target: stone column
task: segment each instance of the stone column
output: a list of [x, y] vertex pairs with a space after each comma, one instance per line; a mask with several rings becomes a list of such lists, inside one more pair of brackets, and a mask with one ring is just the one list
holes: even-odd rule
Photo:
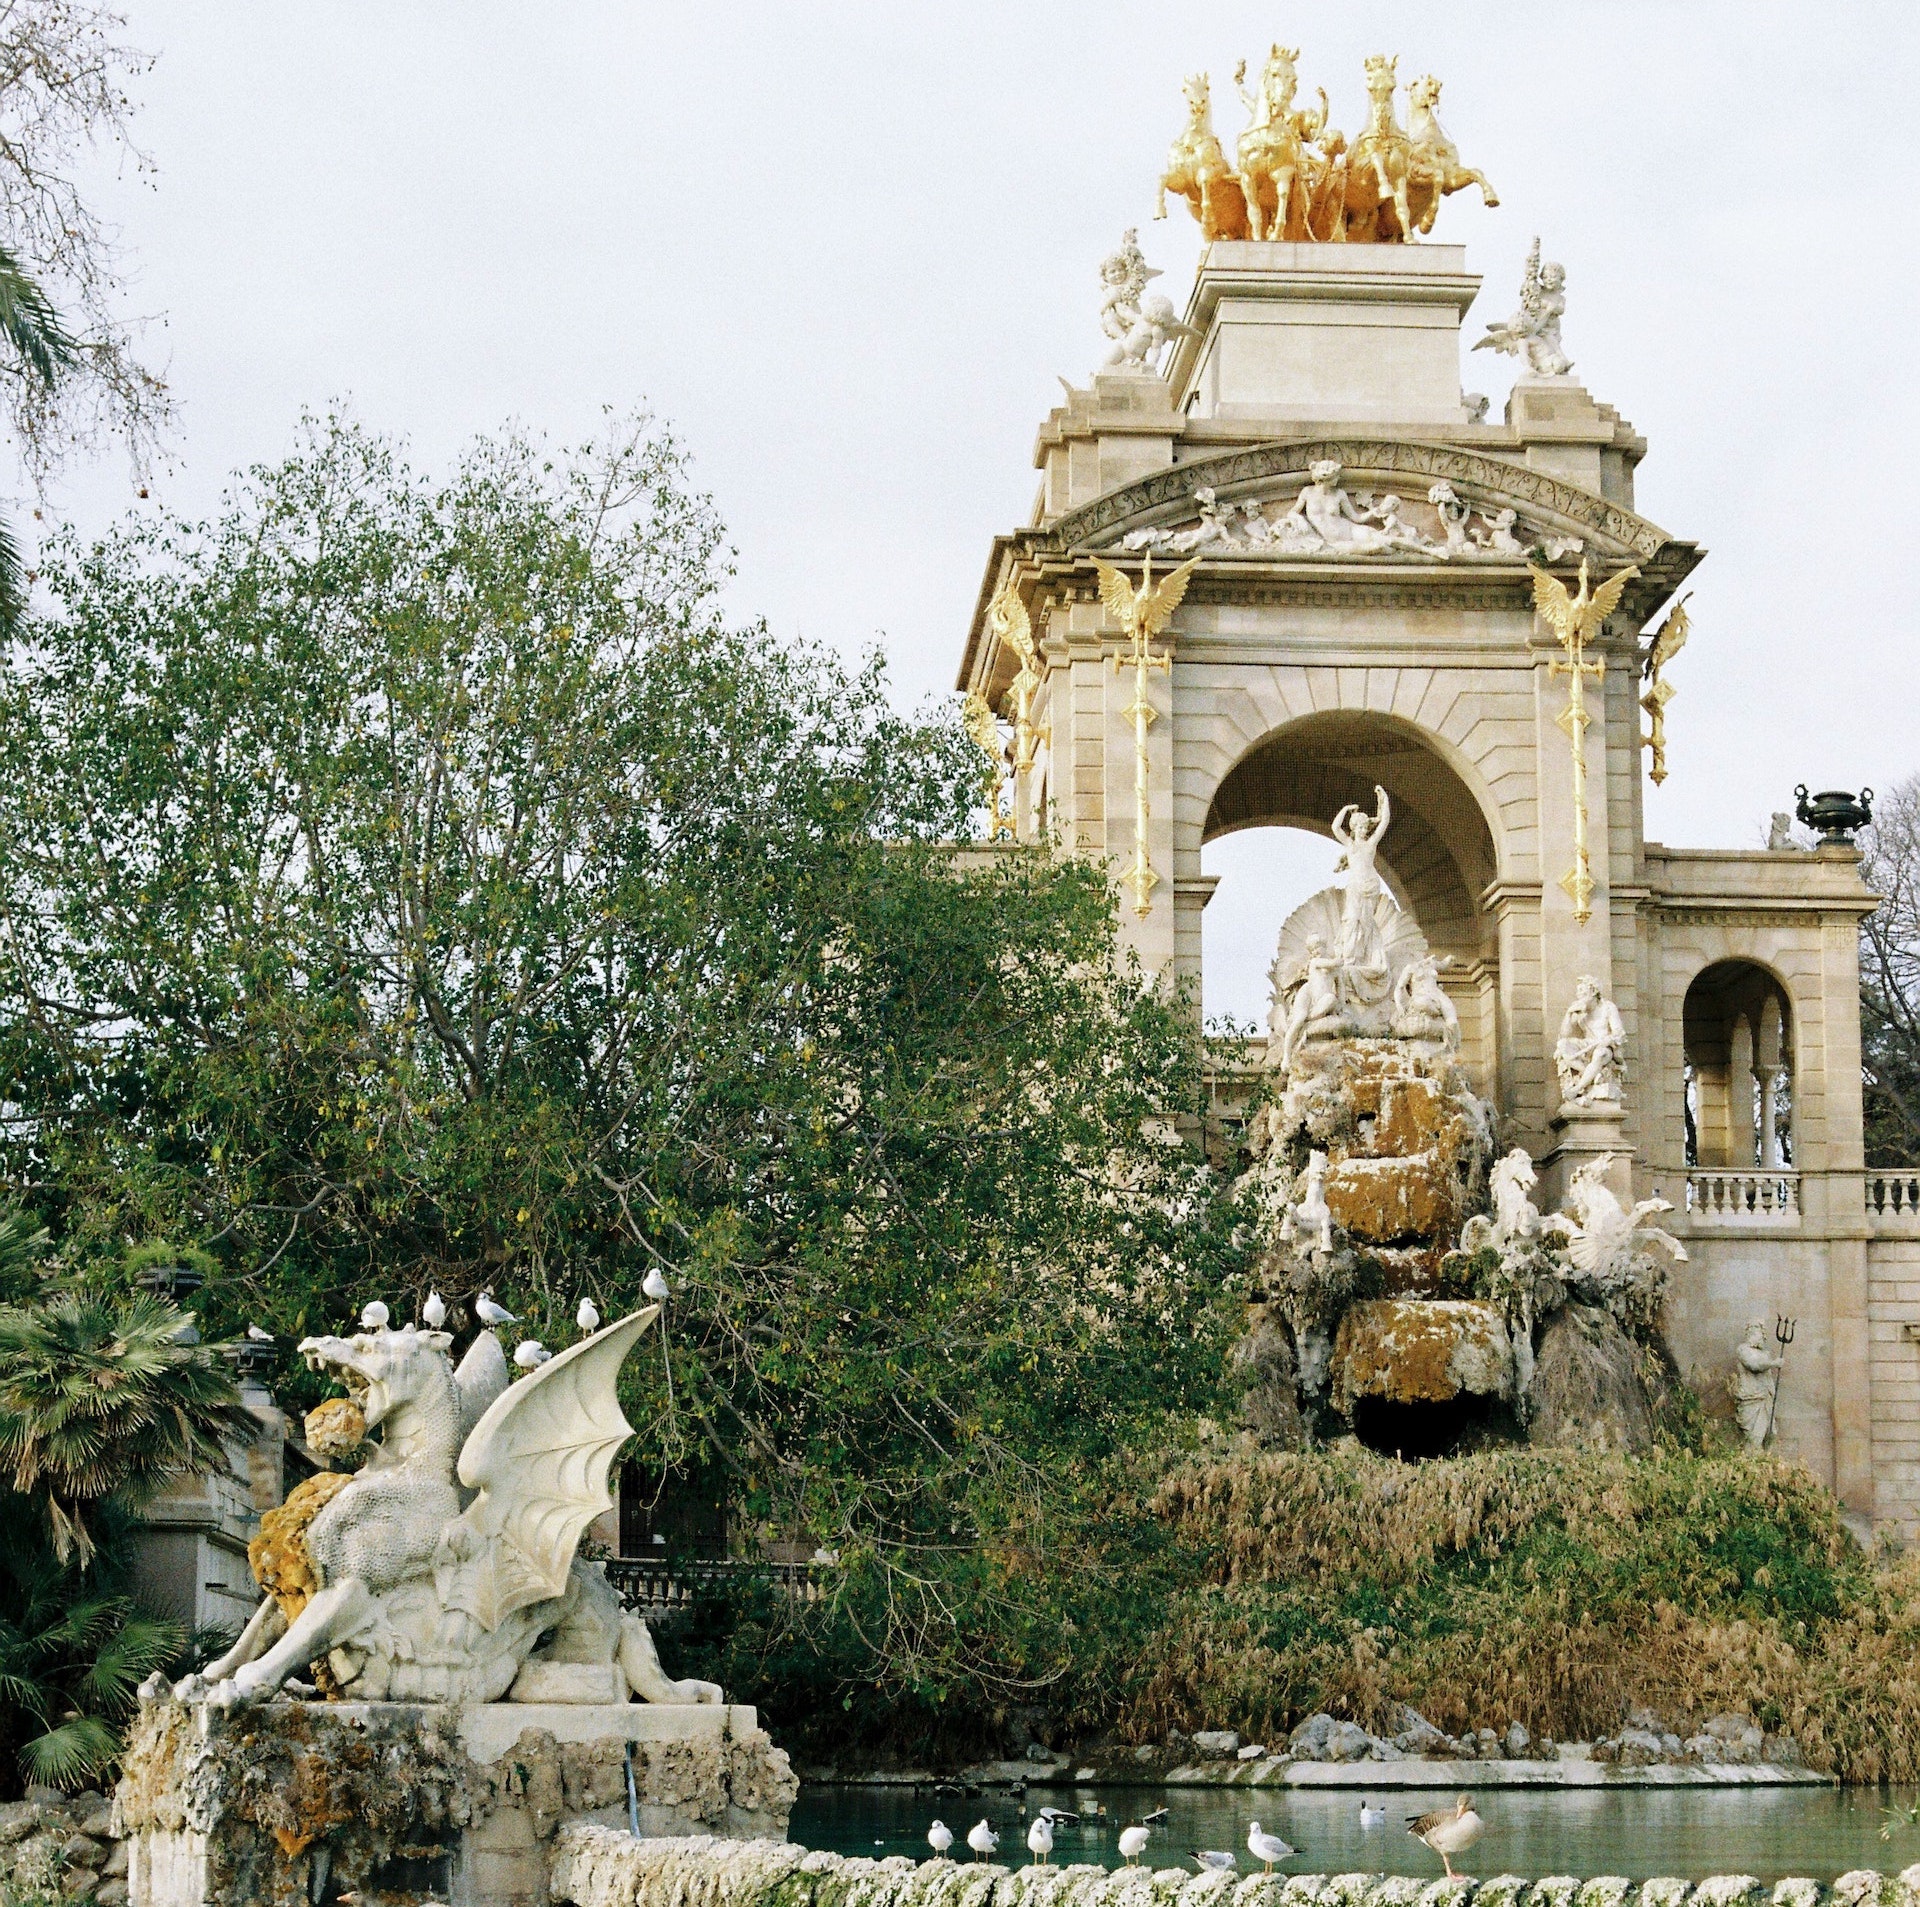
[[1770, 996], [1762, 1011], [1757, 1045], [1756, 1064], [1760, 1082], [1760, 1163], [1764, 1169], [1778, 1169], [1781, 1165], [1776, 1102], [1777, 1082], [1782, 1060], [1782, 1020], [1778, 1000]]
[[1754, 1108], [1754, 1039], [1751, 1025], [1745, 1013], [1737, 1015], [1730, 1030], [1728, 1125], [1729, 1150], [1728, 1163], [1735, 1170], [1744, 1171], [1753, 1169], [1756, 1155]]

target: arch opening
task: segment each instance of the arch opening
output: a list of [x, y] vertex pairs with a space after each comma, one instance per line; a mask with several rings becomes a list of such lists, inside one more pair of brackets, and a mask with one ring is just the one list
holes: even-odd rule
[[[1461, 1019], [1463, 1061], [1482, 1092], [1494, 1091], [1498, 984], [1498, 928], [1480, 898], [1499, 870], [1495, 842], [1480, 799], [1427, 735], [1401, 719], [1373, 712], [1326, 711], [1277, 728], [1250, 747], [1214, 790], [1201, 834], [1203, 848], [1249, 830], [1301, 830], [1327, 840], [1326, 877], [1294, 893], [1289, 882], [1285, 907], [1277, 890], [1264, 907], [1247, 907], [1237, 895], [1225, 911], [1233, 918], [1236, 1017], [1245, 1017], [1245, 976], [1253, 955], [1245, 940], [1255, 917], [1268, 936], [1266, 953], [1291, 907], [1334, 880], [1331, 822], [1349, 802], [1373, 809], [1376, 787], [1386, 790], [1393, 812], [1379, 852], [1379, 868], [1395, 901], [1410, 914], [1441, 963], [1441, 979]], [[1225, 942], [1225, 932], [1209, 933], [1203, 920], [1202, 994], [1226, 996], [1208, 984], [1206, 941]], [[1314, 859], [1289, 842], [1284, 865], [1305, 871]], [[1216, 851], [1202, 864], [1218, 872], [1228, 855]]]
[[1685, 1130], [1687, 1166], [1738, 1171], [1790, 1169], [1794, 1162], [1792, 1118], [1793, 1026], [1790, 996], [1773, 973], [1756, 962], [1733, 958], [1704, 968], [1689, 985], [1683, 1004], [1686, 1109]]

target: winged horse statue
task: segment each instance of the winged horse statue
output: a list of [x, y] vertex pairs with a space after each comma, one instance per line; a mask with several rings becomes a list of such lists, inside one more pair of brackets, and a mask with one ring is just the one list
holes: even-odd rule
[[298, 1349], [310, 1366], [337, 1378], [379, 1442], [363, 1467], [349, 1478], [325, 1471], [293, 1493], [276, 1566], [263, 1570], [259, 1538], [252, 1559], [269, 1592], [230, 1652], [175, 1687], [178, 1698], [225, 1704], [268, 1696], [309, 1664], [330, 1689], [355, 1700], [491, 1702], [505, 1697], [530, 1660], [603, 1666], [599, 1687], [657, 1702], [720, 1702], [717, 1685], [665, 1677], [644, 1622], [624, 1611], [600, 1567], [575, 1560], [580, 1536], [613, 1501], [607, 1485], [612, 1462], [632, 1431], [619, 1406], [615, 1382], [624, 1357], [659, 1314], [656, 1305], [601, 1329], [513, 1383], [497, 1338], [483, 1332], [455, 1371], [447, 1333], [408, 1327], [303, 1339]]

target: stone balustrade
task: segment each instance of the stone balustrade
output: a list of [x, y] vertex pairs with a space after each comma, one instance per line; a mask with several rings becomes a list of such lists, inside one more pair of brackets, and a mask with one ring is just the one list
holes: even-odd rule
[[1800, 1174], [1784, 1169], [1723, 1170], [1690, 1168], [1686, 1176], [1686, 1210], [1693, 1219], [1706, 1222], [1769, 1226], [1798, 1224], [1801, 1211]]
[[1890, 1230], [1920, 1233], [1920, 1168], [1897, 1171], [1868, 1171], [1864, 1181], [1864, 1196], [1869, 1224], [1876, 1230]]
[[711, 1838], [639, 1839], [603, 1827], [573, 1823], [556, 1834], [549, 1884], [551, 1899], [581, 1907], [1920, 1907], [1920, 1864], [1891, 1877], [1860, 1869], [1827, 1885], [1807, 1877], [1768, 1883], [1740, 1874], [1634, 1881], [1618, 1876], [1526, 1878], [1507, 1874], [1483, 1880], [1352, 1874], [1205, 1875], [1176, 1868], [1104, 1868], [1091, 1865], [1006, 1867], [969, 1861], [846, 1857], [767, 1840], [743, 1842]]

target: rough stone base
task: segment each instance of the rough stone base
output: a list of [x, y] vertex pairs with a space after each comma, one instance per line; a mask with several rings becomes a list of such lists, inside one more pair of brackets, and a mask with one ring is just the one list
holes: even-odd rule
[[281, 1702], [226, 1711], [168, 1701], [144, 1708], [132, 1732], [114, 1808], [114, 1831], [129, 1841], [128, 1886], [135, 1907], [318, 1907], [352, 1890], [365, 1900], [434, 1898], [458, 1907], [546, 1907], [551, 1837], [572, 1820], [628, 1829], [628, 1750], [641, 1833], [782, 1836], [798, 1783], [749, 1707], [503, 1703], [460, 1709], [410, 1704]]

